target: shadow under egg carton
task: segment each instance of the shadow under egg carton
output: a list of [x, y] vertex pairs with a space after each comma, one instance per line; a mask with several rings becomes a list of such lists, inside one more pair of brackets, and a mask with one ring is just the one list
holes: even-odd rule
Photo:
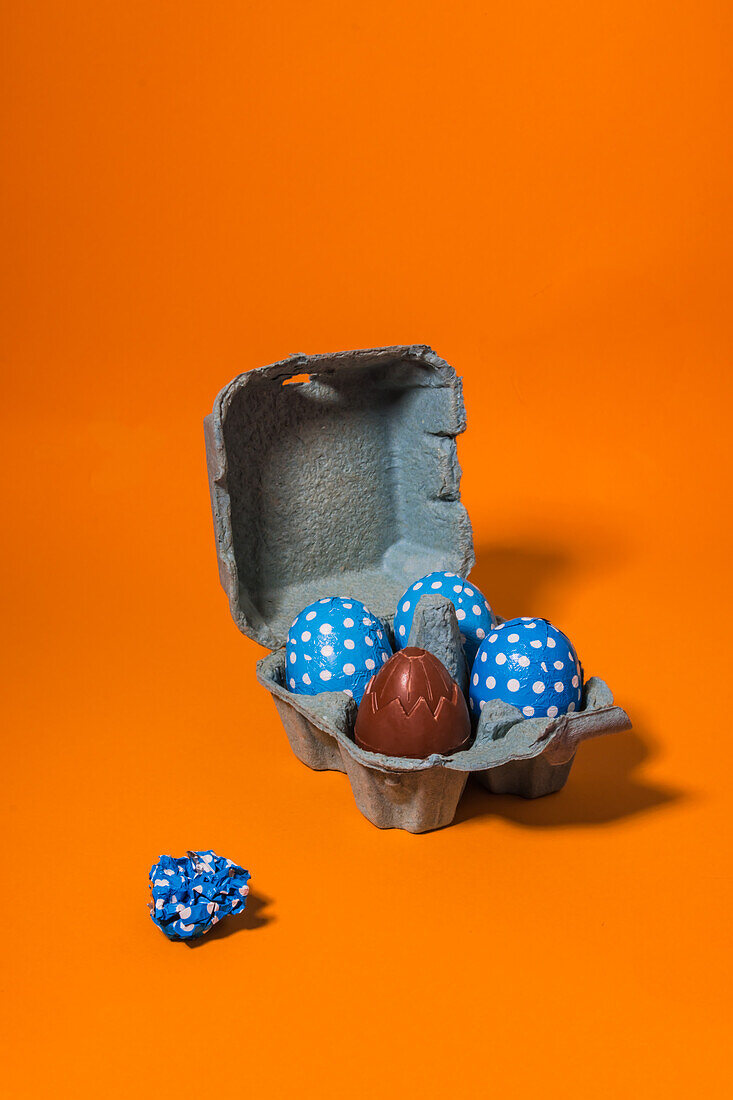
[[[533, 797], [561, 789], [579, 741], [630, 725], [601, 680], [587, 682], [582, 711], [553, 719], [526, 719], [514, 708], [493, 700], [484, 707], [471, 748], [452, 756], [413, 760], [364, 752], [352, 740], [357, 706], [345, 694], [295, 695], [284, 687], [284, 645], [290, 624], [303, 608], [319, 598], [345, 594], [360, 599], [389, 626], [399, 597], [415, 579], [438, 569], [467, 578], [475, 562], [470, 520], [461, 500], [456, 438], [466, 427], [461, 381], [452, 367], [427, 346], [409, 345], [316, 355], [298, 355], [239, 375], [221, 390], [204, 422], [209, 482], [220, 579], [239, 630], [273, 652], [258, 662], [257, 678], [271, 693], [296, 756], [311, 769], [347, 772], [360, 811], [378, 827], [422, 832], [450, 824], [470, 772], [492, 791]], [[419, 600], [408, 642], [434, 652], [466, 693], [468, 673], [455, 612], [450, 601], [434, 596]]]
[[[586, 682], [580, 711], [553, 718], [524, 718], [518, 709], [497, 699], [489, 702], [482, 709], [471, 748], [448, 756], [434, 754], [424, 760], [370, 753], [353, 741], [357, 704], [341, 691], [310, 696], [292, 694], [285, 686], [285, 648], [259, 660], [256, 677], [271, 693], [295, 756], [313, 770], [333, 770], [347, 773], [357, 805], [364, 816], [379, 828], [400, 828], [417, 834], [451, 824], [470, 773], [491, 792], [534, 798], [560, 790], [567, 780], [578, 745], [586, 739], [631, 727], [627, 714], [613, 703], [613, 696], [603, 680], [593, 677]], [[465, 660], [453, 605], [443, 597], [425, 596], [417, 605], [408, 644], [434, 652], [466, 691]]]

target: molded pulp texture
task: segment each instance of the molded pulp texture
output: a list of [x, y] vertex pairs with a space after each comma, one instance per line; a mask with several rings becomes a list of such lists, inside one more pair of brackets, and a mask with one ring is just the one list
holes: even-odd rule
[[[355, 596], [382, 618], [393, 615], [397, 599], [409, 583], [434, 569], [447, 569], [466, 577], [474, 562], [471, 526], [459, 494], [460, 477], [455, 438], [466, 427], [461, 385], [453, 370], [427, 347], [399, 347], [307, 357], [301, 355], [239, 376], [219, 393], [212, 413], [205, 421], [209, 473], [220, 574], [236, 624], [247, 635], [272, 649], [283, 644], [293, 619], [308, 603], [325, 596]], [[310, 381], [289, 382], [293, 376], [309, 373]]]
[[[296, 757], [313, 769], [346, 771], [360, 811], [377, 826], [420, 832], [450, 824], [471, 771], [490, 791], [534, 797], [560, 789], [567, 778], [578, 743], [588, 737], [631, 727], [626, 713], [615, 705], [606, 684], [593, 677], [587, 682], [580, 711], [559, 717], [525, 719], [516, 708], [497, 700], [484, 705], [471, 748], [451, 755], [418, 760], [365, 752], [353, 742], [356, 703], [342, 692], [304, 696], [291, 693], [285, 685], [285, 639], [293, 619], [307, 604], [326, 596], [355, 596], [391, 627], [397, 600], [409, 584], [437, 569], [467, 577], [474, 562], [471, 526], [460, 498], [460, 475], [455, 438], [466, 426], [460, 381], [451, 367], [426, 346], [406, 346], [293, 358], [240, 375], [221, 391], [205, 424], [208, 466], [220, 577], [239, 630], [275, 651], [258, 662], [257, 678], [271, 693]], [[465, 692], [469, 678], [454, 607], [444, 596], [424, 596], [416, 606], [408, 644], [426, 649], [440, 658]]]

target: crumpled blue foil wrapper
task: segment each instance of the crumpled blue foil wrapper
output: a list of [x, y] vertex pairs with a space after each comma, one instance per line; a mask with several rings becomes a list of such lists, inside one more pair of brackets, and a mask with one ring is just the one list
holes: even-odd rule
[[225, 916], [244, 912], [251, 874], [227, 858], [217, 856], [213, 850], [205, 851], [190, 851], [182, 859], [163, 854], [152, 867], [149, 874], [152, 897], [150, 908], [152, 921], [172, 940], [189, 940], [199, 937], [207, 932]]

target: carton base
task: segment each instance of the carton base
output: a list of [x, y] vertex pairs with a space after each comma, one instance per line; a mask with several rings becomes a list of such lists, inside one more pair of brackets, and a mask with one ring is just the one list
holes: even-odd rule
[[342, 749], [344, 764], [359, 811], [373, 824], [380, 829], [396, 828], [415, 833], [431, 831], [452, 823], [469, 774], [439, 768], [418, 772], [386, 772], [368, 767], [358, 762], [346, 751]]
[[293, 707], [273, 694], [273, 700], [287, 735], [292, 751], [299, 760], [312, 770], [345, 772], [341, 751], [338, 744], [331, 735], [320, 729], [301, 714]]
[[567, 762], [560, 764], [551, 764], [542, 755], [527, 761], [514, 761], [483, 771], [474, 772], [474, 775], [487, 790], [495, 794], [515, 795], [528, 799], [533, 799], [560, 791], [568, 779], [574, 758], [574, 754]]
[[346, 772], [359, 811], [379, 829], [399, 828], [417, 834], [451, 825], [470, 773], [491, 793], [534, 799], [560, 791], [569, 777], [578, 744], [587, 738], [631, 728], [627, 714], [614, 704], [611, 693], [603, 681], [592, 676], [585, 684], [582, 710], [552, 719], [524, 718], [518, 710], [496, 699], [484, 706], [473, 745], [448, 757], [437, 754], [423, 760], [400, 758], [370, 753], [357, 746], [352, 736], [357, 704], [340, 692], [306, 696], [293, 695], [284, 686], [284, 649], [264, 657], [258, 664], [258, 678], [271, 694], [295, 756], [311, 770]]

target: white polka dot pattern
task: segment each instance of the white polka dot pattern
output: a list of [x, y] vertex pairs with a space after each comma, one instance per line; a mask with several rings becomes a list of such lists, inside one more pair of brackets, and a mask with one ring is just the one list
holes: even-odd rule
[[250, 873], [227, 858], [217, 856], [213, 850], [189, 852], [186, 857], [162, 856], [149, 872], [152, 898], [151, 916], [155, 924], [172, 940], [191, 940], [206, 933], [225, 916], [244, 910], [249, 889]]
[[464, 642], [464, 648], [469, 667], [473, 664], [479, 645], [494, 625], [495, 619], [492, 609], [479, 590], [455, 574], [437, 571], [423, 577], [408, 588], [398, 602], [394, 625], [397, 648], [403, 648], [407, 644], [415, 610], [420, 597], [426, 594], [439, 595], [450, 599], [454, 606]]
[[[524, 617], [497, 626], [481, 645], [474, 661], [470, 683], [470, 709], [476, 717], [489, 699], [500, 699], [520, 709], [525, 717], [553, 717], [579, 709], [582, 695], [583, 677], [582, 668], [573, 647], [565, 635], [545, 619]], [[486, 668], [489, 660], [493, 674], [487, 678], [480, 670]]]
[[359, 703], [376, 666], [385, 662], [392, 653], [384, 624], [358, 600], [335, 597], [319, 600], [303, 610], [294, 621], [289, 631], [286, 648], [287, 686], [295, 693], [312, 695], [327, 691], [344, 691]]

